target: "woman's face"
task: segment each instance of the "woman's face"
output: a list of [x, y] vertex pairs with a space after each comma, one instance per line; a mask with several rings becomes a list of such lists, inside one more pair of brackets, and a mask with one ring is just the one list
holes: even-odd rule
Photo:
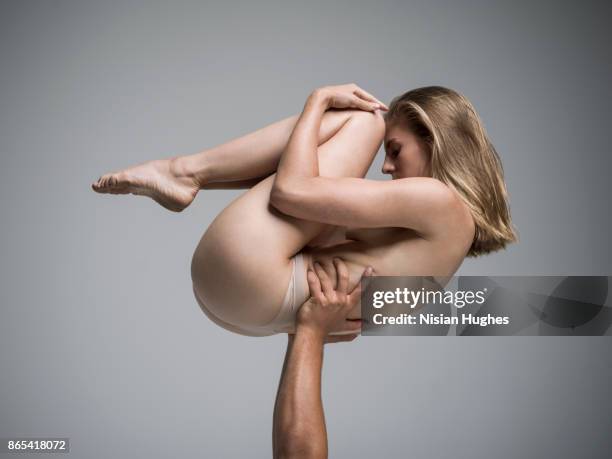
[[430, 176], [429, 165], [429, 159], [427, 154], [425, 145], [409, 130], [400, 126], [396, 123], [387, 123], [386, 128], [384, 146], [386, 154], [382, 170], [382, 174], [390, 174], [393, 179], [413, 177], [417, 177]]

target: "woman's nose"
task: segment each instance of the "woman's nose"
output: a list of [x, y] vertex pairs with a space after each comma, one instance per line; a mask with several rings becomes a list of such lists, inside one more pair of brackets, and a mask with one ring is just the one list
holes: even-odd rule
[[390, 161], [386, 160], [385, 160], [382, 167], [382, 173], [385, 174], [391, 174], [394, 170], [394, 168]]

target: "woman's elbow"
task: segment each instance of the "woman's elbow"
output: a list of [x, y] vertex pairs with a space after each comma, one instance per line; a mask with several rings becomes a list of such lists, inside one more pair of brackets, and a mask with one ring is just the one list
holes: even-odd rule
[[275, 182], [272, 187], [269, 201], [272, 206], [282, 212], [291, 215], [296, 209], [302, 201], [299, 184], [293, 184], [290, 186], [283, 185]]
[[287, 206], [290, 199], [289, 195], [290, 195], [289, 191], [285, 187], [278, 185], [275, 183], [272, 187], [269, 200], [271, 206], [282, 212], [286, 212], [284, 210]]

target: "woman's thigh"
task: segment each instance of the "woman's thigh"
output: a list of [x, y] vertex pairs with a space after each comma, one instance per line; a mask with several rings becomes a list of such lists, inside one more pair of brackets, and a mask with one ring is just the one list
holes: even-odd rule
[[220, 327], [232, 332], [238, 334], [255, 337], [268, 336], [274, 333], [260, 333], [250, 330], [244, 329], [224, 321], [219, 318], [212, 313], [199, 297], [198, 293], [194, 290], [194, 294], [196, 298], [198, 304], [200, 308], [209, 319], [214, 323]]
[[[277, 315], [292, 273], [292, 257], [328, 226], [320, 223], [295, 218], [278, 211], [268, 203], [275, 173], [260, 182], [235, 200], [222, 211], [208, 228], [195, 251], [192, 262], [192, 276], [194, 287], [212, 314], [224, 321], [240, 326], [265, 325]], [[384, 121], [379, 114], [355, 111], [338, 132], [318, 148], [320, 175], [330, 177], [364, 177], [369, 168], [384, 136]]]

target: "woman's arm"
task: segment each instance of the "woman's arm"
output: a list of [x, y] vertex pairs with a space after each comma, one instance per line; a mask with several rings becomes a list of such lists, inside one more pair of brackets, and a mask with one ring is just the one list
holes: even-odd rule
[[298, 178], [310, 178], [319, 176], [319, 171], [317, 153], [318, 145], [317, 141], [323, 115], [328, 108], [328, 99], [318, 91], [314, 91], [308, 98], [295, 126], [279, 162], [273, 187], [272, 194], [289, 186]]
[[341, 177], [319, 177], [316, 135], [320, 126], [321, 116], [330, 105], [330, 92], [315, 91], [308, 99], [281, 158], [270, 197], [270, 203], [283, 213], [299, 218], [338, 226], [369, 227], [404, 227], [413, 229], [426, 237], [462, 213], [454, 211], [462, 208], [459, 199], [446, 185], [436, 179], [424, 177], [407, 178], [389, 181], [377, 181], [359, 178]]
[[346, 177], [333, 178], [327, 177], [314, 177], [307, 179], [296, 179], [292, 186], [271, 197], [271, 204], [282, 212], [298, 218], [340, 226], [349, 226], [365, 228], [390, 227], [410, 228], [424, 235], [439, 233], [440, 225], [446, 225], [462, 215], [459, 198], [445, 185], [436, 179], [425, 177], [417, 177], [383, 181]]
[[279, 162], [272, 192], [280, 190], [291, 184], [297, 178], [310, 178], [319, 176], [318, 160], [317, 153], [319, 132], [321, 128], [321, 122], [323, 115], [328, 108], [349, 109], [356, 109], [374, 112], [379, 109], [388, 110], [386, 106], [373, 96], [354, 84], [318, 88], [311, 93], [306, 102], [304, 108], [295, 125]]

